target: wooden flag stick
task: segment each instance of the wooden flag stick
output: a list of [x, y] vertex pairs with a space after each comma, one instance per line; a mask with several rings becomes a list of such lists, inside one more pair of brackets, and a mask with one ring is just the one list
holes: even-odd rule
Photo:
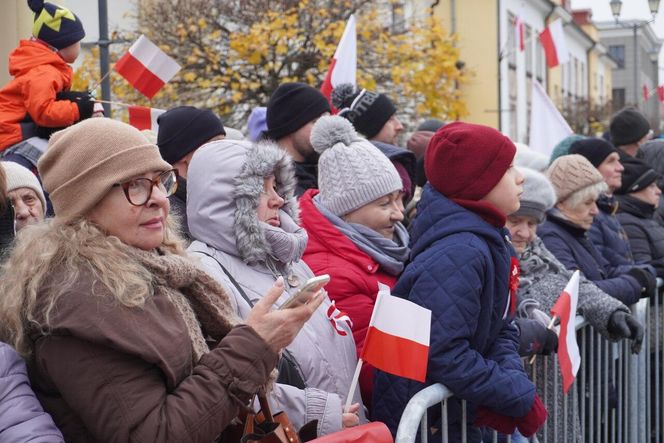
[[125, 103], [113, 101], [109, 101], [105, 100], [96, 99], [93, 101], [100, 103], [105, 103], [113, 105], [122, 106], [122, 107], [141, 106], [139, 105], [133, 105]]
[[[547, 325], [547, 329], [552, 329], [558, 317], [557, 316], [553, 316], [548, 326]], [[529, 362], [531, 365], [535, 362], [537, 355], [538, 354], [536, 354], [532, 356]]]
[[97, 82], [95, 86], [89, 89], [91, 92], [94, 91], [99, 88], [104, 80], [105, 79], [110, 75], [111, 71], [110, 68], [107, 73]]

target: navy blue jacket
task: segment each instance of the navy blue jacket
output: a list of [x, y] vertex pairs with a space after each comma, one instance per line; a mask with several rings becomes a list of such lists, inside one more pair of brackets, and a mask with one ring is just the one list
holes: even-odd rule
[[556, 209], [552, 209], [547, 214], [547, 221], [538, 227], [537, 234], [542, 240], [545, 245], [566, 268], [573, 271], [579, 269], [586, 278], [592, 281], [602, 290], [627, 305], [631, 305], [639, 300], [641, 292], [641, 286], [635, 278], [620, 272], [610, 265], [608, 261], [602, 256], [588, 237], [585, 230], [562, 218]]
[[595, 218], [590, 230], [588, 232], [588, 236], [598, 251], [609, 263], [614, 268], [619, 272], [627, 272], [634, 264], [634, 260], [628, 238], [616, 215], [619, 204], [615, 197], [610, 197], [602, 194], [597, 201], [599, 212]]
[[[509, 416], [522, 417], [528, 413], [534, 401], [535, 389], [525, 373], [517, 352], [518, 346], [517, 331], [507, 317], [509, 304], [509, 276], [513, 252], [506, 229], [493, 227], [477, 215], [451, 201], [427, 184], [424, 188], [417, 215], [412, 225], [411, 244], [411, 260], [393, 290], [394, 294], [408, 299], [432, 311], [430, 348], [426, 382], [422, 383], [394, 376], [378, 371], [375, 379], [372, 419], [385, 422], [394, 434], [404, 409], [412, 396], [425, 387], [435, 383], [443, 383], [456, 395], [449, 402], [450, 441], [455, 441], [459, 434], [461, 417], [460, 398], [468, 401], [468, 422], [472, 423], [477, 405], [483, 405]], [[430, 408], [430, 426], [440, 429], [440, 408]], [[469, 428], [469, 441], [478, 441], [480, 437], [478, 428]]]

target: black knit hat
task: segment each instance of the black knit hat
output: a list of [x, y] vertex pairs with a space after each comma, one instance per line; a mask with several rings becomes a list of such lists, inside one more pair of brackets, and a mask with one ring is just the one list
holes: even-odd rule
[[352, 123], [356, 130], [369, 139], [377, 135], [390, 118], [395, 114], [397, 110], [393, 103], [386, 95], [365, 90], [367, 89], [357, 90], [352, 84], [346, 83], [337, 86], [332, 92], [331, 98], [333, 104], [339, 111], [338, 115], [344, 117]]
[[589, 160], [597, 169], [601, 164], [610, 154], [618, 152], [616, 148], [610, 143], [603, 139], [597, 138], [587, 138], [573, 142], [569, 149], [569, 154], [580, 154]]
[[179, 106], [160, 115], [157, 120], [158, 126], [157, 144], [164, 161], [173, 164], [214, 137], [220, 135], [226, 135], [222, 122], [212, 110], [199, 109], [191, 106]]
[[659, 179], [660, 177], [651, 167], [639, 159], [632, 157], [621, 160], [625, 169], [622, 176], [622, 187], [616, 192], [620, 194], [627, 194], [640, 191]]
[[264, 136], [275, 141], [295, 132], [308, 123], [318, 118], [325, 113], [331, 112], [331, 108], [325, 96], [318, 90], [304, 83], [283, 83], [276, 89], [268, 101], [266, 114], [267, 126]]
[[28, 0], [28, 5], [33, 12], [34, 10], [33, 36], [58, 49], [62, 49], [82, 40], [85, 36], [85, 32], [81, 21], [71, 10], [42, 0]]
[[612, 143], [616, 146], [628, 145], [637, 142], [647, 135], [651, 128], [649, 123], [641, 112], [634, 108], [625, 108], [613, 116], [610, 122], [610, 133]]

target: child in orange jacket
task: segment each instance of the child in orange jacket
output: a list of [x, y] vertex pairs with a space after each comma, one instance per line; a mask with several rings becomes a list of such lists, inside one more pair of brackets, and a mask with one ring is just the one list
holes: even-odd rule
[[[72, 82], [73, 70], [69, 64], [75, 61], [80, 51], [80, 42], [85, 35], [82, 23], [69, 9], [39, 0], [28, 0], [29, 7], [35, 12], [32, 36], [31, 40], [21, 40], [18, 47], [9, 55], [9, 71], [14, 78], [0, 90], [0, 151], [4, 151], [20, 142], [36, 137], [47, 138], [54, 129], [68, 126], [91, 116], [93, 112], [94, 102], [88, 93], [68, 91]], [[42, 151], [46, 144], [35, 139], [34, 143], [28, 142], [18, 154], [28, 158], [32, 164], [31, 151]]]

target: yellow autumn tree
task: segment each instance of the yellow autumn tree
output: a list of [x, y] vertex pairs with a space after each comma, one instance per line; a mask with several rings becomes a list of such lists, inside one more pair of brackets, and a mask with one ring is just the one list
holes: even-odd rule
[[[281, 82], [302, 81], [317, 87], [321, 84], [350, 14], [356, 14], [357, 22], [358, 85], [387, 94], [394, 100], [399, 110], [399, 117], [412, 124], [424, 116], [451, 119], [463, 117], [466, 112], [460, 90], [467, 74], [456, 67], [459, 56], [453, 40], [429, 12], [398, 29], [394, 28], [390, 18], [401, 11], [389, 1], [350, 0], [331, 2], [324, 0], [227, 0], [223, 2], [212, 0], [141, 0], [139, 4], [138, 24], [140, 32], [129, 32], [123, 36], [130, 41], [142, 33], [158, 45], [182, 66], [182, 70], [149, 102], [130, 86], [116, 73], [112, 74], [112, 91], [114, 100], [166, 109], [178, 105], [188, 104], [214, 110], [231, 126], [242, 127], [254, 106], [265, 105], [270, 95]], [[99, 76], [95, 71], [95, 53], [89, 55], [75, 76], [82, 85], [95, 83]], [[113, 47], [112, 62], [118, 59], [127, 48], [117, 45]]]

